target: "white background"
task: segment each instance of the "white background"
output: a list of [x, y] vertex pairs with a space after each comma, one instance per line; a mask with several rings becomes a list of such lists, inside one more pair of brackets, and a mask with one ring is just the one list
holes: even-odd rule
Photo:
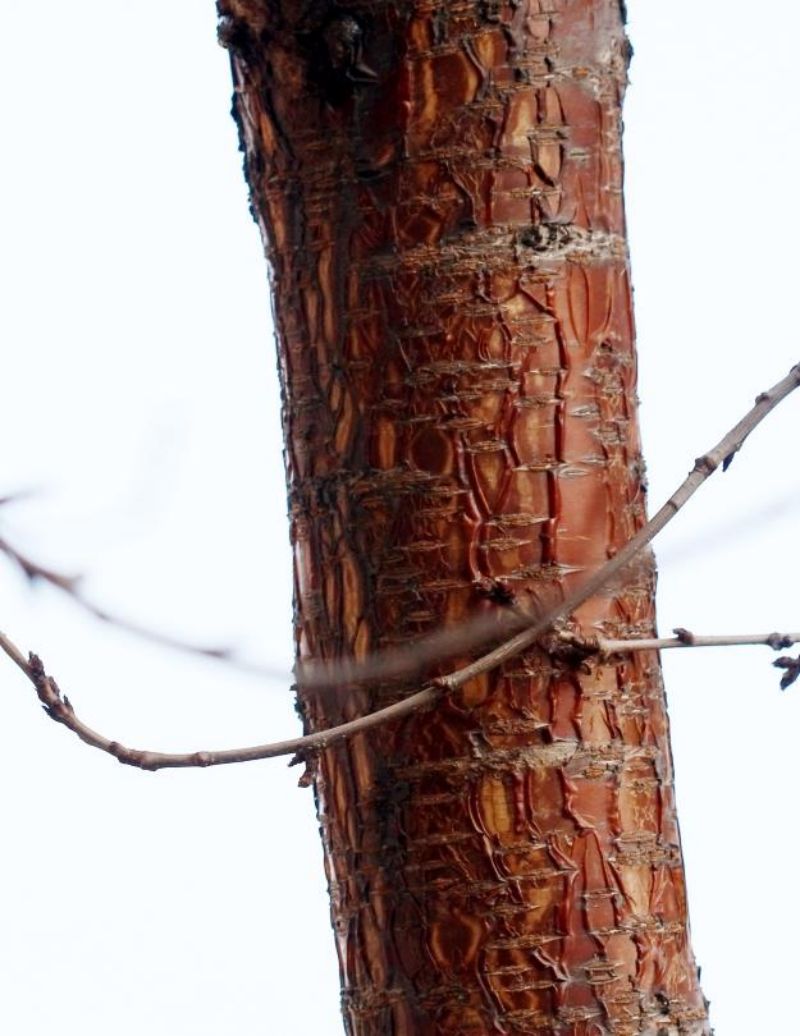
[[[0, 513], [1, 532], [44, 563], [86, 575], [87, 594], [135, 620], [205, 643], [233, 643], [250, 657], [290, 668], [290, 578], [276, 387], [265, 272], [256, 228], [249, 218], [233, 121], [226, 54], [216, 46], [212, 0], [167, 0], [148, 6], [100, 0], [5, 3], [0, 63], [3, 150], [0, 411], [0, 493], [30, 488], [39, 494]], [[282, 760], [202, 771], [142, 774], [90, 749], [44, 717], [26, 680], [5, 662], [0, 665], [0, 1029], [18, 1036], [237, 1032], [340, 1036], [338, 985], [312, 798]], [[800, 18], [786, 1], [632, 1], [629, 27], [636, 51], [626, 112], [628, 201], [639, 331], [644, 434], [655, 506], [751, 402], [800, 358], [797, 334], [798, 142], [796, 47]], [[796, 1022], [797, 931], [800, 925], [796, 870], [800, 690], [782, 696], [767, 648], [671, 653], [666, 663], [696, 952], [719, 1036], [788, 1032]], [[0, 626], [23, 647], [38, 650], [87, 721], [125, 743], [169, 750], [231, 746], [290, 736], [296, 729], [287, 680], [269, 683], [153, 648], [91, 620], [50, 589], [31, 590], [1, 561]], [[791, 399], [756, 434], [725, 477], [717, 475], [659, 543], [661, 629], [681, 624], [703, 632], [797, 628], [798, 399]]]

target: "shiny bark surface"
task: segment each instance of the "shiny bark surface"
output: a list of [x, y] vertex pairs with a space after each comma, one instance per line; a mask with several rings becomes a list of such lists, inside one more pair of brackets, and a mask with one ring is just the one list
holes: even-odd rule
[[[273, 274], [296, 578], [296, 631], [300, 658], [362, 657], [491, 609], [557, 599], [615, 552], [643, 522], [644, 490], [635, 401], [635, 354], [622, 193], [621, 116], [628, 52], [619, 0], [309, 1], [220, 0], [222, 39], [230, 49], [246, 173]], [[352, 1036], [475, 1036], [482, 1034], [701, 1034], [710, 1032], [689, 943], [666, 714], [658, 658], [649, 652], [582, 670], [536, 650], [473, 682], [433, 710], [357, 736], [311, 760], [339, 955], [345, 1027]], [[652, 634], [654, 574], [646, 559], [625, 580], [581, 607], [575, 625], [614, 638]], [[414, 685], [389, 680], [335, 692], [300, 692], [307, 730], [335, 725], [403, 697]]]

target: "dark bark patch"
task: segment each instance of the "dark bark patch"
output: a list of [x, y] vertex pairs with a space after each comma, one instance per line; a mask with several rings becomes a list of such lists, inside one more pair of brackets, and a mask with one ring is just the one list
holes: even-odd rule
[[545, 221], [526, 228], [519, 235], [519, 243], [535, 252], [540, 253], [566, 246], [571, 239], [570, 227], [566, 224]]
[[365, 54], [365, 42], [369, 27], [363, 15], [356, 16], [348, 11], [341, 11], [310, 32], [298, 34], [298, 41], [305, 54], [309, 78], [316, 83], [325, 102], [335, 108], [341, 107], [351, 99], [358, 87], [375, 82], [380, 76], [368, 63]]
[[450, 469], [452, 453], [450, 441], [445, 434], [434, 428], [425, 428], [415, 435], [412, 445], [412, 455], [415, 465], [422, 470], [436, 474], [445, 473]]

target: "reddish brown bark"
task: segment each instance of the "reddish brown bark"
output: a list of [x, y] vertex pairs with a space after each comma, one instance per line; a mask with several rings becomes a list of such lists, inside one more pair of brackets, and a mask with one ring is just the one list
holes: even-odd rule
[[[223, 39], [230, 47], [248, 182], [272, 267], [283, 383], [287, 465], [295, 562], [298, 651], [303, 658], [361, 657], [491, 607], [510, 590], [522, 601], [558, 597], [617, 550], [641, 524], [644, 512], [643, 472], [635, 414], [635, 358], [622, 194], [620, 113], [628, 56], [619, 0], [457, 0], [452, 2], [220, 0]], [[354, 738], [312, 761], [342, 977], [345, 1024], [353, 1036], [497, 1034], [701, 1034], [709, 1031], [690, 949], [665, 709], [657, 657], [645, 654], [583, 673], [535, 651], [478, 680], [433, 710]], [[585, 629], [619, 637], [653, 632], [653, 574], [645, 561], [623, 584], [588, 602], [574, 619]], [[363, 689], [300, 695], [308, 730], [328, 727], [402, 697], [410, 688], [389, 681]]]

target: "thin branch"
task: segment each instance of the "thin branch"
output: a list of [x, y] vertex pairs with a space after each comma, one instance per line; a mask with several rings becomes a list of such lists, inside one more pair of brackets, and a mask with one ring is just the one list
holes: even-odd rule
[[[295, 678], [304, 689], [327, 688], [345, 683], [364, 682], [377, 678], [388, 679], [417, 676], [432, 664], [440, 664], [464, 650], [472, 650], [511, 635], [530, 625], [531, 615], [510, 607], [466, 619], [457, 624], [408, 641], [401, 645], [374, 652], [362, 660], [311, 660], [295, 665]], [[83, 576], [64, 574], [34, 561], [0, 535], [0, 552], [18, 567], [30, 584], [42, 582], [64, 594], [76, 605], [96, 619], [146, 641], [180, 652], [220, 662], [249, 674], [283, 682], [287, 680], [288, 671], [240, 658], [231, 647], [213, 647], [194, 644], [125, 618], [98, 605], [82, 592]], [[488, 581], [489, 586], [480, 588], [488, 599], [500, 604], [512, 605], [513, 597], [501, 581]], [[0, 505], [20, 500], [22, 493], [0, 499]]]
[[[77, 718], [68, 699], [62, 695], [55, 681], [45, 673], [41, 660], [32, 653], [26, 661], [21, 651], [7, 638], [0, 633], [0, 646], [33, 683], [48, 715], [69, 728], [88, 744], [107, 752], [123, 763], [147, 769], [170, 767], [196, 767], [248, 761], [290, 754], [305, 754], [328, 747], [341, 739], [432, 705], [445, 692], [459, 688], [469, 680], [496, 667], [530, 647], [561, 618], [572, 613], [610, 581], [662, 530], [722, 462], [726, 467], [752, 431], [778, 403], [800, 385], [800, 367], [799, 363], [775, 386], [757, 397], [754, 407], [714, 448], [699, 458], [687, 478], [656, 514], [616, 555], [559, 604], [551, 608], [528, 629], [518, 634], [474, 662], [432, 682], [421, 690], [390, 706], [344, 724], [295, 739], [239, 749], [181, 754], [161, 753], [129, 749], [97, 733]], [[800, 664], [788, 659], [783, 667], [792, 678], [800, 672]]]
[[283, 741], [235, 749], [200, 751], [188, 753], [167, 753], [129, 748], [98, 733], [78, 718], [68, 697], [62, 693], [55, 680], [46, 673], [41, 659], [32, 652], [26, 659], [22, 651], [4, 634], [0, 632], [0, 647], [31, 681], [46, 713], [55, 721], [63, 724], [87, 744], [114, 756], [119, 762], [146, 770], [170, 768], [205, 767], [243, 762], [321, 750], [342, 739], [433, 704], [442, 693], [440, 689], [431, 685], [392, 705], [331, 729]]
[[[285, 682], [287, 673], [281, 670], [240, 659], [231, 647], [212, 647], [193, 644], [124, 618], [101, 607], [85, 596], [81, 588], [82, 577], [65, 575], [35, 562], [16, 548], [5, 537], [0, 537], [0, 553], [4, 555], [18, 567], [31, 584], [39, 581], [52, 587], [64, 594], [75, 604], [98, 620], [152, 643], [180, 652], [218, 661], [251, 674]], [[6, 501], [0, 498], [0, 507]]]
[[[784, 649], [800, 642], [800, 633], [782, 633], [699, 636], [684, 628], [676, 628], [673, 632], [677, 635], [672, 638], [609, 639], [597, 636], [588, 636], [565, 629], [558, 629], [541, 639], [540, 644], [553, 658], [562, 660], [572, 667], [587, 667], [587, 660], [591, 658], [599, 659], [637, 651], [685, 648], [754, 645], [765, 645], [776, 651]], [[795, 659], [783, 655], [771, 664], [784, 671], [780, 684], [781, 689], [785, 690], [800, 678], [800, 657]]]
[[473, 651], [486, 644], [504, 638], [530, 626], [533, 615], [518, 608], [495, 607], [492, 611], [462, 620], [455, 624], [417, 638], [410, 639], [401, 645], [373, 652], [361, 660], [344, 658], [327, 660], [314, 659], [296, 663], [295, 678], [302, 690], [327, 689], [338, 685], [415, 676], [434, 664], [441, 664], [454, 655]]
[[[676, 636], [671, 638], [649, 638], [620, 640], [606, 639], [599, 636], [596, 640], [597, 650], [604, 655], [620, 654], [633, 651], [658, 650], [677, 648], [759, 645], [767, 646], [775, 650], [785, 649], [800, 641], [800, 632], [794, 633], [743, 634], [733, 635], [696, 635], [687, 630], [680, 628], [675, 630]], [[558, 635], [566, 641], [570, 639], [570, 635], [565, 632]]]

